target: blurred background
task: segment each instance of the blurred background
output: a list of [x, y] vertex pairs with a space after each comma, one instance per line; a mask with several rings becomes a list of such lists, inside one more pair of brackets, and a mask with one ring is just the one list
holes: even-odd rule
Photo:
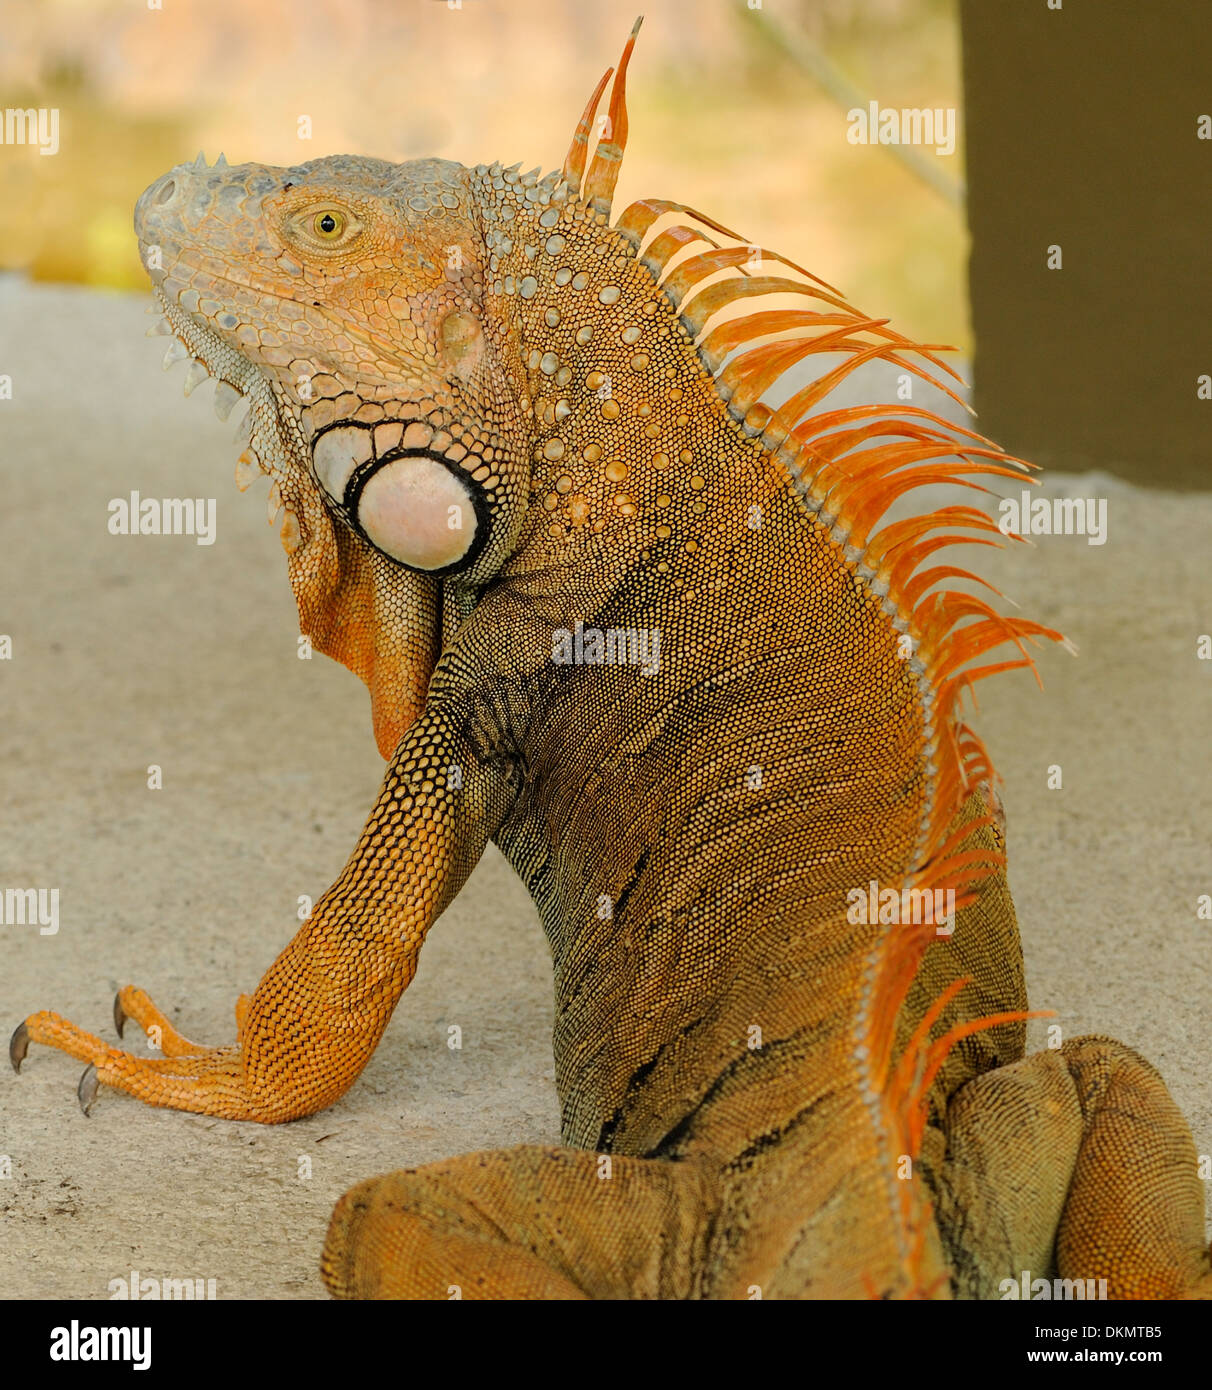
[[[958, 190], [964, 155], [910, 149], [909, 157], [935, 167], [924, 175], [903, 162], [904, 149], [848, 143], [847, 95], [893, 107], [959, 107], [961, 87], [956, 6], [949, 0], [781, 0], [753, 10], [742, 0], [597, 0], [309, 0], [165, 0], [162, 9], [126, 0], [42, 0], [37, 4], [8, 5], [0, 32], [0, 89], [5, 107], [56, 107], [61, 111], [60, 150], [53, 158], [17, 148], [0, 150], [0, 192], [10, 213], [0, 232], [0, 267], [23, 270], [36, 279], [144, 289], [130, 224], [134, 200], [152, 178], [204, 149], [208, 157], [286, 165], [334, 153], [360, 153], [396, 160], [425, 156], [558, 167], [587, 96], [601, 70], [615, 62], [637, 11], [646, 15], [630, 83], [631, 139], [615, 207], [642, 195], [684, 201], [807, 266], [921, 339], [969, 346], [964, 284], [965, 234], [962, 204], [926, 181], [931, 172]], [[299, 139], [300, 116], [311, 118], [311, 140]]]
[[[987, 434], [1047, 467], [1105, 470], [1150, 486], [1207, 487], [1212, 396], [1212, 282], [1204, 254], [1212, 210], [1212, 30], [1202, 0], [711, 0], [651, 0], [631, 72], [632, 133], [615, 206], [649, 195], [686, 203], [806, 266], [914, 339], [958, 347]], [[37, 0], [12, 0], [0, 26], [0, 93], [5, 111], [57, 109], [60, 147], [52, 158], [8, 141], [0, 147], [0, 267], [32, 278], [118, 289], [145, 288], [130, 225], [135, 197], [159, 173], [195, 155], [287, 165], [342, 151], [399, 160], [422, 156], [558, 167], [592, 82], [616, 58], [642, 0]], [[955, 121], [953, 144], [853, 143], [848, 111], [936, 109]]]

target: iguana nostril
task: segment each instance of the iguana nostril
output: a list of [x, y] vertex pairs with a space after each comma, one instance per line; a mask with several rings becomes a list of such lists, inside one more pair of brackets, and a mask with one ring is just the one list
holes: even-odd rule
[[176, 189], [175, 180], [169, 178], [161, 187], [156, 196], [155, 201], [157, 205], [162, 205], [171, 200], [175, 193]]

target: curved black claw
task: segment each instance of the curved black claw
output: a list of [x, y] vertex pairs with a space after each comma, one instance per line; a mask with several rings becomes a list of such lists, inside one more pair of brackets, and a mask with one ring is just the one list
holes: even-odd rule
[[9, 1047], [9, 1055], [14, 1071], [19, 1073], [21, 1064], [28, 1052], [29, 1038], [26, 1022], [21, 1022], [11, 1036]]
[[116, 1030], [119, 1038], [123, 1037], [125, 1024], [129, 1016], [128, 1016], [121, 1003], [120, 991], [115, 997], [113, 1003], [113, 1017]]
[[91, 1107], [97, 1096], [100, 1085], [94, 1064], [90, 1064], [83, 1073], [78, 1084], [77, 1092], [80, 1105], [85, 1117], [89, 1116]]

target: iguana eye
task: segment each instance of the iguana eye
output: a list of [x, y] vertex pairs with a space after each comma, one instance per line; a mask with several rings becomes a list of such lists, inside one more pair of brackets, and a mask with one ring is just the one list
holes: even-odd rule
[[355, 213], [333, 205], [322, 205], [318, 207], [313, 204], [310, 208], [299, 209], [289, 214], [284, 230], [287, 236], [305, 249], [328, 252], [343, 250], [352, 243], [362, 230], [363, 225]]
[[313, 220], [313, 232], [323, 240], [335, 240], [341, 236], [346, 226], [346, 220], [343, 214], [335, 210], [325, 210], [316, 214]]

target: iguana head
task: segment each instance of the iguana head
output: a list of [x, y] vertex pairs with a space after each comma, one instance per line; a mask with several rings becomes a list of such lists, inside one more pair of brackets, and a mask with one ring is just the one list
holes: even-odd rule
[[187, 389], [206, 373], [218, 380], [217, 406], [228, 409], [238, 393], [249, 399], [249, 446], [242, 469], [258, 466], [271, 475], [271, 518], [281, 504], [287, 511], [282, 533], [304, 627], [318, 645], [350, 666], [371, 686], [379, 743], [388, 751], [420, 708], [437, 646], [439, 577], [460, 576], [472, 585], [490, 575], [510, 549], [523, 514], [527, 480], [527, 405], [516, 340], [484, 307], [487, 260], [482, 219], [464, 168], [442, 160], [395, 163], [337, 156], [290, 168], [198, 163], [177, 167], [147, 188], [136, 207], [136, 230], [174, 342], [168, 361], [187, 355], [195, 361]]
[[[586, 541], [610, 542], [622, 528], [638, 546], [636, 485], [622, 436], [662, 459], [649, 405], [637, 398], [627, 419], [611, 396], [610, 375], [639, 374], [650, 358], [640, 332], [657, 333], [653, 278], [635, 259], [635, 241], [609, 225], [610, 202], [626, 131], [623, 84], [635, 30], [621, 59], [591, 168], [584, 172], [591, 124], [611, 70], [602, 78], [574, 135], [564, 168], [541, 178], [496, 164], [468, 168], [436, 158], [400, 163], [344, 155], [287, 168], [198, 162], [173, 169], [145, 190], [135, 209], [136, 231], [172, 343], [165, 364], [190, 358], [186, 392], [208, 375], [217, 379], [216, 408], [225, 416], [240, 395], [249, 403], [237, 480], [244, 487], [258, 468], [271, 476], [270, 519], [286, 510], [281, 533], [304, 633], [364, 679], [371, 690], [377, 740], [386, 757], [420, 711], [439, 648], [443, 601], [455, 600], [462, 615], [505, 561], [536, 540], [540, 564], [575, 567]], [[672, 421], [687, 410], [654, 356], [648, 381], [662, 380]], [[680, 370], [703, 377], [687, 341]], [[651, 505], [667, 490], [653, 472]], [[596, 434], [575, 439], [582, 419]]]
[[399, 164], [337, 156], [286, 169], [254, 165], [179, 166], [152, 185], [138, 201], [135, 224], [170, 325], [208, 373], [244, 394], [266, 385], [282, 423], [274, 451], [293, 464], [302, 452], [327, 504], [360, 538], [397, 562], [429, 575], [470, 570], [494, 538], [497, 558], [509, 538], [493, 526], [526, 472], [517, 466], [519, 411], [516, 388], [501, 361], [510, 339], [495, 343], [483, 319], [485, 253], [481, 224], [463, 167], [430, 159]]

